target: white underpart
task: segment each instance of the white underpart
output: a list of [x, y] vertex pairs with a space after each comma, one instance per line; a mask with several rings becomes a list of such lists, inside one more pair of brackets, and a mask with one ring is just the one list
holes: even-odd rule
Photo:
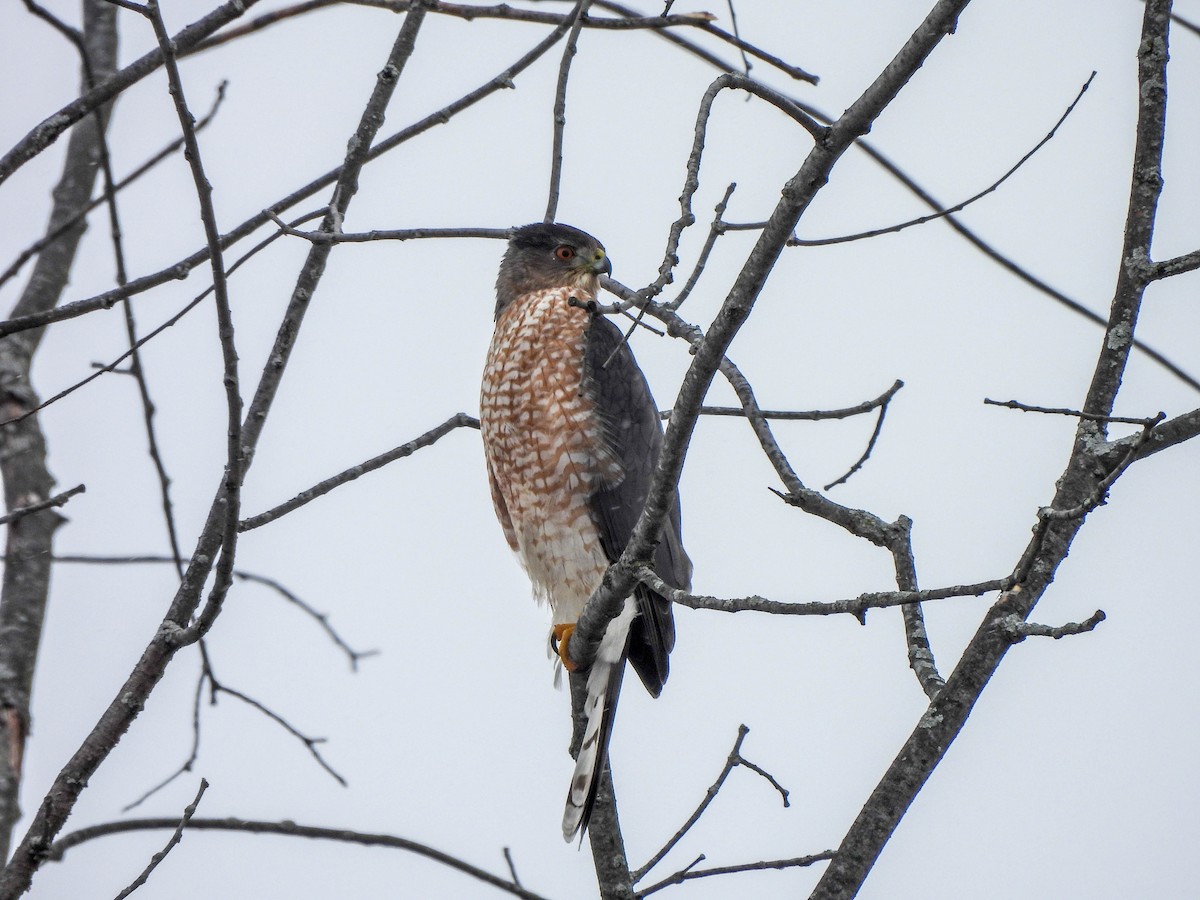
[[598, 484], [617, 484], [623, 476], [620, 463], [607, 447], [602, 424], [595, 418], [592, 403], [583, 390], [581, 365], [590, 315], [567, 302], [577, 291], [564, 287], [518, 301], [500, 317], [490, 350], [481, 395], [481, 426], [494, 488], [503, 504], [502, 525], [507, 520], [506, 536], [530, 579], [536, 600], [550, 604], [553, 625], [575, 623], [608, 565], [588, 498]]
[[584, 707], [586, 722], [582, 741], [569, 788], [562, 825], [564, 839], [570, 842], [580, 827], [586, 803], [594, 781], [598, 776], [602, 755], [601, 737], [605, 710], [605, 701], [611, 680], [619, 675], [630, 627], [636, 613], [636, 603], [632, 597], [626, 599], [622, 610], [608, 625], [600, 642], [596, 657], [589, 672]]
[[[593, 298], [569, 287], [518, 299], [501, 314], [489, 352], [481, 393], [481, 427], [496, 511], [508, 541], [531, 580], [535, 599], [549, 603], [554, 624], [575, 624], [608, 566], [589, 498], [598, 487], [618, 485], [624, 476], [623, 466], [609, 446], [604, 429], [583, 384], [583, 359], [590, 314], [569, 304], [569, 297]], [[562, 828], [568, 841], [577, 832], [602, 758], [606, 696], [618, 677], [636, 604], [631, 598], [607, 627], [588, 675], [583, 739], [567, 801]]]

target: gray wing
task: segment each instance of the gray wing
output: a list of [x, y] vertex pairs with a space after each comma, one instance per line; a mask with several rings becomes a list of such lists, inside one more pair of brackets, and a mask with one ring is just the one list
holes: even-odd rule
[[[609, 445], [620, 461], [625, 475], [619, 484], [601, 488], [590, 497], [590, 504], [599, 529], [603, 548], [610, 563], [616, 560], [624, 550], [644, 506], [662, 444], [662, 427], [656, 406], [647, 383], [619, 329], [604, 316], [595, 316], [588, 330], [585, 357], [585, 383], [588, 394], [604, 424]], [[632, 624], [627, 651], [629, 660], [650, 694], [658, 696], [668, 675], [668, 655], [675, 642], [671, 603], [640, 584], [635, 592], [639, 612]], [[660, 542], [653, 556], [653, 569], [668, 584], [686, 590], [690, 589], [691, 563], [681, 543], [681, 525], [678, 498], [673, 497]]]

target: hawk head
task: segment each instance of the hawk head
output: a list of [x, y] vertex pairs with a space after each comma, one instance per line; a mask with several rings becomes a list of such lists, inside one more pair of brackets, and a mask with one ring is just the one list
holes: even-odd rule
[[495, 313], [497, 320], [506, 306], [517, 298], [535, 292], [566, 287], [575, 288], [590, 298], [598, 291], [598, 275], [611, 273], [611, 264], [601, 243], [590, 235], [574, 227], [552, 223], [537, 223], [514, 229], [501, 264], [496, 284], [497, 298]]

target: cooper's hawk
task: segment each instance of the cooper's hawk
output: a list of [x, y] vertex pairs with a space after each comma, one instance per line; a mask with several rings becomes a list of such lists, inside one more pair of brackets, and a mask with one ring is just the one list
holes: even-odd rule
[[[586, 602], [607, 568], [623, 551], [642, 511], [663, 440], [658, 412], [645, 379], [618, 328], [587, 305], [596, 299], [599, 275], [612, 272], [604, 248], [595, 238], [577, 229], [559, 224], [535, 224], [514, 231], [497, 276], [496, 326], [482, 381], [480, 422], [493, 500], [505, 536], [531, 579], [535, 598], [549, 602], [552, 614], [551, 642], [569, 668], [567, 643]], [[585, 730], [564, 813], [563, 834], [568, 841], [587, 824], [606, 750], [626, 657], [650, 693], [657, 698], [668, 675], [668, 655], [675, 642], [670, 602], [640, 585], [608, 626], [588, 675]], [[692, 566], [681, 544], [678, 501], [668, 515], [653, 561], [654, 570], [668, 583], [687, 590]]]

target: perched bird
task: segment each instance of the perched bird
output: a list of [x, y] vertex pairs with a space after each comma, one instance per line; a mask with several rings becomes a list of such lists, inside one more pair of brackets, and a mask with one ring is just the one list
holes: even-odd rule
[[[552, 615], [551, 644], [570, 670], [567, 645], [578, 618], [609, 564], [620, 558], [643, 508], [662, 444], [662, 427], [650, 389], [618, 327], [594, 310], [601, 275], [612, 271], [603, 246], [586, 232], [561, 224], [532, 224], [514, 230], [497, 277], [496, 323], [482, 382], [480, 423], [493, 502], [505, 536], [531, 580], [535, 599], [548, 602]], [[588, 674], [585, 729], [564, 812], [563, 835], [567, 841], [587, 826], [605, 756], [626, 658], [652, 696], [658, 696], [668, 676], [668, 657], [675, 639], [671, 605], [641, 584], [607, 628]], [[678, 500], [674, 500], [652, 560], [653, 568], [665, 582], [685, 590], [690, 587], [691, 564], [682, 546]]]

